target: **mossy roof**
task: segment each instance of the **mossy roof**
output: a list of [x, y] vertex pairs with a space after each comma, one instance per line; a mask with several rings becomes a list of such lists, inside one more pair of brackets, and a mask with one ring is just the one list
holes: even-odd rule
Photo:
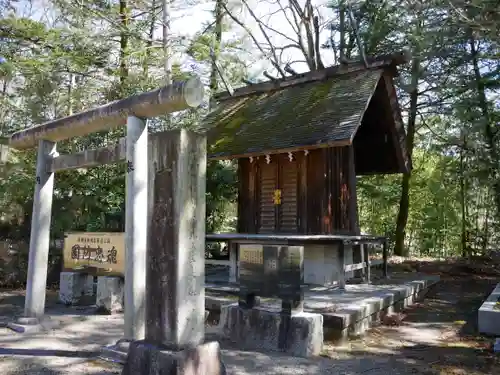
[[322, 81], [315, 81], [296, 85], [273, 91], [228, 99], [222, 102], [205, 118], [203, 127], [207, 132], [207, 138], [210, 158], [230, 158], [248, 155], [254, 155], [277, 151], [330, 144], [340, 141], [352, 141], [382, 73], [381, 69], [375, 70], [362, 70], [342, 75], [337, 75]]

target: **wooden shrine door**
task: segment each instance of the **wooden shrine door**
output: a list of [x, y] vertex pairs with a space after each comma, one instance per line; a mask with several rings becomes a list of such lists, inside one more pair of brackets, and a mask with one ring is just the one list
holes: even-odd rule
[[298, 233], [298, 227], [297, 203], [298, 197], [298, 164], [294, 157], [290, 158], [286, 153], [285, 155], [273, 155], [268, 158], [259, 158], [257, 183], [258, 189], [258, 221], [257, 233]]

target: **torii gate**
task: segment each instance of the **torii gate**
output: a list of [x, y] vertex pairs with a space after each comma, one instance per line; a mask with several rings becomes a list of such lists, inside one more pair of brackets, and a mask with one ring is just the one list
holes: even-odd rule
[[[38, 330], [43, 327], [45, 308], [47, 268], [54, 182], [54, 172], [59, 170], [90, 167], [103, 164], [121, 162], [125, 158], [134, 168], [129, 168], [126, 180], [126, 200], [125, 289], [125, 340], [135, 340], [145, 338], [145, 309], [146, 255], [148, 224], [151, 214], [152, 199], [148, 199], [152, 187], [148, 180], [149, 168], [147, 119], [193, 107], [197, 107], [202, 103], [204, 92], [203, 83], [197, 78], [192, 78], [185, 81], [176, 82], [156, 90], [136, 95], [67, 117], [47, 122], [12, 134], [8, 145], [14, 149], [25, 150], [38, 147], [35, 187], [30, 238], [28, 271], [24, 315], [15, 322], [10, 323], [9, 327], [20, 332]], [[126, 137], [116, 145], [96, 150], [89, 150], [73, 155], [59, 155], [56, 149], [56, 142], [96, 132], [109, 130], [126, 125]]]

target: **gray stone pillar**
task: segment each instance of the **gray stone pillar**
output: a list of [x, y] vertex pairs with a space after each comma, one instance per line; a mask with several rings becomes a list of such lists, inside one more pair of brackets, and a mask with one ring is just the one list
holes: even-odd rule
[[126, 229], [125, 262], [126, 266], [125, 273], [125, 302], [126, 308], [124, 314], [125, 325], [124, 334], [126, 340], [136, 340], [144, 338], [145, 328], [145, 282], [147, 234], [148, 204], [148, 131], [146, 121], [135, 117], [128, 117], [127, 122], [126, 150], [127, 160], [126, 197]]
[[146, 340], [159, 345], [163, 344], [180, 349], [202, 343], [204, 338], [204, 309], [205, 217], [206, 164], [206, 138], [195, 133], [182, 130], [159, 133], [156, 142], [156, 172], [154, 182], [154, 205], [150, 231], [150, 239], [148, 251], [148, 264], [146, 297], [147, 311]]
[[100, 311], [111, 314], [123, 311], [124, 289], [124, 280], [120, 277], [98, 276], [96, 302], [97, 310]]
[[37, 158], [35, 191], [34, 196], [30, 237], [28, 271], [24, 315], [25, 317], [34, 318], [40, 318], [44, 315], [45, 305], [47, 272], [50, 234], [51, 217], [54, 183], [54, 172], [48, 172], [53, 158], [57, 156], [56, 147], [55, 143], [43, 140], [39, 142]]
[[205, 294], [204, 289], [205, 240], [206, 136], [183, 130], [176, 130], [159, 133], [152, 144], [156, 152], [156, 169], [154, 181], [154, 204], [149, 231], [146, 300], [146, 340], [131, 343], [122, 375], [162, 373], [177, 374], [195, 373], [209, 375], [220, 375], [226, 372], [221, 361], [219, 343], [204, 343]]
[[77, 272], [60, 272], [59, 295], [59, 301], [64, 304], [68, 305], [72, 305], [77, 304], [81, 301], [82, 296], [93, 296], [93, 281], [94, 279], [92, 275], [85, 274]]

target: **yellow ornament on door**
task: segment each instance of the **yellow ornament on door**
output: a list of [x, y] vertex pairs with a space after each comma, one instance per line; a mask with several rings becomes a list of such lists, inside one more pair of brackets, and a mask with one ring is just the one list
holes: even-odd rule
[[281, 203], [281, 191], [280, 189], [276, 189], [274, 192], [273, 199], [274, 205], [280, 205]]

